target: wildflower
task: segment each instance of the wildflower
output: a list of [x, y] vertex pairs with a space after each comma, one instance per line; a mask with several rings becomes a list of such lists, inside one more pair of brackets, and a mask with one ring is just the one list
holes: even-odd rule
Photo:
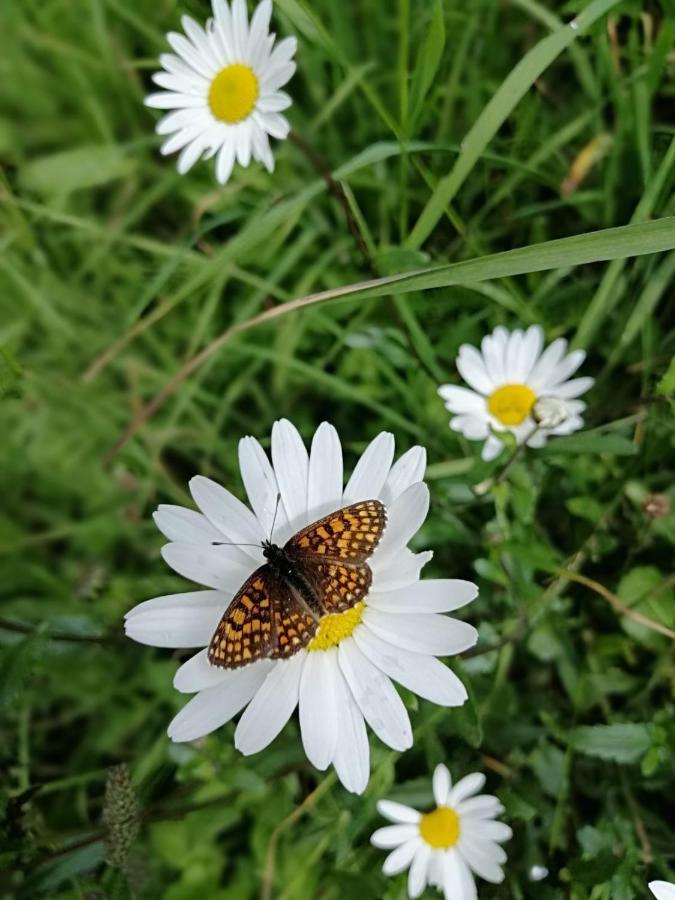
[[[429, 552], [414, 553], [406, 546], [427, 517], [429, 492], [423, 481], [425, 450], [415, 446], [394, 463], [394, 437], [383, 432], [365, 449], [344, 489], [342, 449], [336, 430], [325, 422], [316, 430], [309, 454], [294, 425], [283, 419], [272, 427], [271, 462], [256, 439], [244, 437], [239, 446], [240, 470], [251, 508], [211, 480], [197, 475], [189, 486], [200, 513], [177, 506], [160, 506], [155, 515], [156, 524], [171, 542], [162, 549], [163, 558], [176, 572], [209, 588], [204, 591], [155, 598], [140, 604], [126, 615], [126, 634], [139, 642], [160, 647], [205, 647], [178, 669], [174, 683], [178, 690], [196, 694], [169, 725], [169, 736], [176, 741], [190, 741], [216, 730], [244, 708], [235, 731], [235, 745], [245, 756], [262, 750], [280, 733], [298, 705], [302, 741], [309, 761], [322, 770], [333, 764], [342, 783], [351, 792], [362, 793], [369, 779], [369, 748], [365, 723], [391, 748], [401, 751], [413, 745], [410, 720], [392, 680], [436, 704], [450, 707], [464, 704], [468, 694], [458, 677], [436, 658], [461, 652], [476, 643], [477, 631], [469, 624], [442, 615], [472, 602], [478, 591], [471, 582], [451, 579], [420, 580], [420, 571], [433, 555]], [[362, 500], [382, 507], [387, 525], [367, 564], [373, 581], [354, 606], [306, 623], [308, 642], [284, 659], [264, 658], [232, 669], [211, 664], [208, 653], [225, 612], [252, 574], [267, 564], [262, 543], [269, 540], [282, 547], [298, 532], [327, 515]], [[251, 603], [250, 613], [257, 616], [256, 603]]]
[[656, 900], [675, 900], [675, 884], [670, 883], [663, 881], [653, 881], [648, 885]]
[[166, 36], [175, 54], [164, 54], [159, 58], [164, 70], [153, 75], [153, 79], [164, 91], [146, 96], [145, 105], [154, 108], [172, 111], [160, 120], [156, 129], [159, 134], [168, 136], [161, 148], [162, 155], [180, 151], [177, 167], [181, 174], [185, 173], [201, 158], [216, 157], [215, 169], [217, 180], [223, 185], [229, 180], [235, 161], [247, 168], [252, 158], [262, 163], [272, 173], [275, 164], [268, 138], [286, 139], [290, 126], [282, 112], [291, 106], [291, 98], [279, 89], [291, 79], [296, 67], [293, 58], [298, 44], [294, 37], [285, 38], [274, 49], [275, 35], [269, 32], [272, 0], [261, 0], [248, 23], [245, 0], [212, 0], [213, 16], [203, 28], [188, 16], [183, 16], [182, 23], [185, 34], [170, 33]]
[[488, 795], [476, 795], [485, 784], [485, 776], [479, 773], [469, 774], [452, 786], [449, 770], [442, 764], [436, 767], [433, 777], [433, 793], [436, 807], [425, 814], [409, 806], [386, 800], [378, 801], [378, 811], [393, 824], [379, 829], [370, 838], [374, 846], [392, 851], [384, 862], [383, 870], [386, 875], [395, 875], [408, 869], [408, 894], [410, 898], [418, 898], [428, 885], [437, 887], [447, 900], [476, 900], [477, 894], [473, 873], [492, 883], [499, 883], [505, 878], [501, 867], [506, 860], [506, 855], [500, 844], [510, 839], [513, 833], [510, 827], [495, 819], [504, 809], [496, 797]]
[[443, 384], [438, 391], [448, 410], [454, 414], [449, 426], [471, 440], [485, 441], [482, 451], [483, 460], [492, 460], [502, 451], [503, 445], [500, 435], [511, 431], [518, 444], [526, 443], [529, 447], [542, 447], [550, 435], [566, 435], [583, 427], [582, 413], [586, 404], [577, 398], [593, 385], [594, 380], [589, 377], [569, 379], [586, 358], [583, 349], [567, 353], [567, 340], [559, 338], [543, 351], [543, 330], [538, 326], [532, 326], [524, 332], [519, 329], [512, 332], [501, 326], [483, 339], [480, 350], [467, 344], [460, 347], [457, 363], [458, 370], [470, 388]]

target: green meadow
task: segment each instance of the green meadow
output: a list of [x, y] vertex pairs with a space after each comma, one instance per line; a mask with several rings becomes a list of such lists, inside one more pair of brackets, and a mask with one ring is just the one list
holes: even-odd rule
[[[142, 105], [167, 37], [186, 12], [202, 24], [211, 13], [204, 0], [4, 0], [0, 16], [0, 900], [194, 900], [405, 899], [406, 876], [386, 877], [369, 835], [385, 823], [375, 806], [382, 797], [429, 809], [433, 768], [443, 761], [455, 777], [481, 770], [513, 831], [502, 885], [477, 882], [480, 900], [645, 900], [649, 880], [675, 881], [675, 318], [672, 305], [675, 264], [675, 7], [671, 0], [470, 0], [275, 0], [271, 30], [298, 38], [288, 140], [271, 142], [277, 168], [237, 167], [224, 187], [205, 160], [181, 177], [153, 131], [161, 114]], [[268, 449], [272, 424], [290, 418], [307, 442], [324, 419], [340, 432], [347, 472], [379, 431], [395, 434], [397, 455], [417, 444], [427, 449], [431, 511], [411, 547], [435, 553], [423, 575], [476, 581], [480, 597], [457, 614], [479, 630], [478, 646], [448, 661], [470, 693], [463, 708], [443, 709], [400, 688], [415, 733], [412, 750], [395, 753], [370, 734], [371, 778], [362, 797], [344, 791], [332, 770], [316, 771], [303, 753], [297, 714], [267, 749], [246, 758], [233, 748], [233, 722], [192, 743], [171, 743], [165, 729], [187, 699], [171, 686], [175, 671], [190, 653], [142, 646], [124, 637], [123, 614], [144, 599], [193, 589], [163, 562], [152, 513], [160, 503], [194, 507], [186, 484], [195, 473], [211, 477], [245, 500], [237, 456], [239, 438], [252, 434]], [[578, 375], [595, 377], [581, 431], [484, 463], [479, 444], [450, 429], [438, 386], [462, 383], [455, 364], [461, 344], [476, 345], [499, 324], [511, 329], [537, 325], [588, 353]]]

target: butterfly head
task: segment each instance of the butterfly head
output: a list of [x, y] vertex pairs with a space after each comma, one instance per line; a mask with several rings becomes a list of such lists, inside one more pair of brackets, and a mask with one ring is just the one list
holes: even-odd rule
[[268, 540], [262, 542], [263, 554], [272, 568], [280, 575], [289, 575], [293, 572], [293, 567], [284, 548], [277, 545]]

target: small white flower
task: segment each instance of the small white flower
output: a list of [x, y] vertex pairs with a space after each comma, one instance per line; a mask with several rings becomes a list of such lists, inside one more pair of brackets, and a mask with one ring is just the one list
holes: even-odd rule
[[501, 883], [505, 875], [501, 867], [506, 861], [506, 855], [500, 844], [512, 838], [512, 828], [496, 820], [504, 808], [496, 797], [488, 795], [475, 796], [485, 784], [485, 776], [479, 773], [469, 774], [452, 786], [449, 770], [442, 764], [436, 767], [433, 777], [433, 791], [436, 809], [423, 814], [408, 806], [387, 800], [378, 801], [378, 811], [386, 818], [395, 824], [379, 829], [372, 834], [371, 841], [374, 846], [392, 851], [384, 862], [383, 873], [393, 876], [408, 869], [408, 894], [410, 898], [418, 898], [429, 884], [443, 892], [445, 900], [476, 900], [477, 896], [474, 874], [494, 884]]
[[156, 129], [160, 135], [170, 135], [161, 148], [162, 155], [180, 151], [177, 167], [181, 174], [187, 172], [199, 158], [216, 156], [216, 178], [222, 185], [228, 181], [236, 159], [242, 167], [247, 167], [252, 157], [272, 172], [275, 166], [268, 136], [285, 139], [291, 126], [281, 113], [291, 105], [291, 98], [279, 89], [289, 81], [296, 68], [293, 58], [298, 44], [294, 37], [285, 38], [274, 48], [275, 36], [269, 29], [272, 6], [271, 0], [262, 0], [248, 23], [245, 0], [212, 0], [213, 16], [203, 28], [188, 16], [183, 16], [182, 23], [186, 35], [170, 32], [167, 38], [176, 55], [164, 54], [159, 58], [164, 70], [153, 75], [153, 81], [166, 90], [147, 96], [144, 104], [154, 108], [173, 111], [160, 120]]
[[[504, 449], [499, 433], [512, 432], [518, 444], [526, 443], [530, 447], [542, 447], [549, 436], [569, 434], [583, 427], [582, 413], [586, 404], [577, 398], [593, 385], [594, 378], [584, 377], [568, 380], [584, 361], [586, 351], [578, 350], [567, 353], [567, 340], [558, 338], [542, 352], [544, 337], [541, 327], [533, 325], [525, 331], [518, 329], [512, 332], [500, 326], [482, 340], [480, 351], [468, 344], [461, 345], [457, 361], [457, 368], [470, 389], [453, 385], [442, 385], [438, 391], [448, 410], [454, 414], [449, 426], [469, 439], [485, 441], [482, 451], [483, 460], [493, 460]], [[543, 416], [539, 422], [535, 421], [534, 410], [537, 405]]]
[[663, 881], [653, 881], [648, 885], [656, 900], [675, 900], [675, 884], [670, 883]]
[[[468, 694], [457, 676], [435, 657], [459, 653], [476, 643], [478, 633], [471, 625], [442, 615], [473, 601], [478, 589], [471, 582], [449, 579], [419, 581], [421, 569], [432, 556], [430, 552], [414, 553], [406, 546], [427, 517], [429, 492], [423, 481], [425, 450], [415, 446], [394, 463], [394, 438], [383, 432], [365, 449], [344, 489], [342, 450], [337, 431], [325, 422], [316, 430], [309, 454], [295, 426], [283, 419], [273, 426], [270, 461], [257, 439], [244, 437], [239, 446], [240, 470], [251, 509], [215, 482], [197, 475], [189, 486], [200, 512], [173, 506], [160, 506], [154, 516], [159, 529], [172, 541], [161, 550], [165, 561], [180, 574], [210, 589], [160, 597], [139, 604], [126, 615], [126, 634], [141, 643], [170, 648], [208, 647], [220, 619], [243, 582], [265, 561], [260, 542], [269, 538], [279, 495], [273, 539], [280, 546], [299, 530], [341, 507], [363, 500], [378, 499], [386, 506], [387, 524], [381, 541], [369, 561], [374, 578], [366, 601], [341, 614], [324, 616], [310, 645], [287, 660], [261, 660], [234, 670], [211, 666], [204, 648], [179, 668], [173, 685], [180, 691], [196, 694], [169, 725], [169, 736], [176, 741], [190, 741], [214, 731], [244, 709], [235, 731], [235, 745], [245, 756], [262, 750], [277, 736], [298, 706], [302, 740], [309, 761], [322, 770], [333, 764], [343, 785], [358, 794], [367, 786], [370, 767], [366, 721], [382, 741], [399, 752], [413, 745], [409, 716], [391, 680], [435, 703], [447, 707], [463, 705]], [[225, 546], [223, 542], [239, 543], [243, 546]]]

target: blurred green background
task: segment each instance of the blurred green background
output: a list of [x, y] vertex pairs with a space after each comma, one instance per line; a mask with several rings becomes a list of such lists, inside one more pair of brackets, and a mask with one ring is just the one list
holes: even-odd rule
[[[141, 105], [166, 38], [185, 11], [204, 21], [208, 3], [189, 0], [7, 0], [0, 7], [0, 426], [0, 598], [0, 896], [74, 898], [404, 898], [406, 880], [381, 876], [382, 853], [368, 844], [382, 795], [428, 805], [432, 767], [443, 759], [455, 776], [483, 769], [514, 830], [504, 886], [480, 885], [482, 900], [628, 900], [645, 896], [648, 878], [675, 879], [675, 658], [672, 639], [619, 615], [602, 591], [668, 629], [675, 628], [674, 515], [650, 516], [644, 502], [655, 493], [673, 499], [673, 357], [672, 251], [378, 299], [312, 307], [234, 337], [191, 374], [112, 459], [108, 452], [135, 414], [194, 356], [231, 325], [294, 297], [370, 278], [674, 214], [675, 63], [673, 2], [618, 3], [543, 71], [469, 170], [426, 241], [409, 237], [425, 204], [457, 159], [463, 139], [508, 74], [535, 45], [586, 5], [528, 0], [356, 1], [276, 0], [275, 30], [300, 38], [290, 120], [300, 141], [275, 146], [277, 169], [271, 177], [255, 164], [220, 189], [207, 162], [182, 177], [157, 153], [156, 114]], [[307, 439], [324, 418], [339, 428], [349, 464], [376, 432], [394, 431], [399, 452], [418, 442], [428, 448], [432, 509], [416, 544], [436, 551], [426, 575], [474, 578], [482, 595], [465, 613], [481, 632], [480, 654], [453, 663], [472, 693], [463, 710], [442, 711], [403, 692], [415, 726], [416, 746], [401, 758], [372, 740], [372, 779], [364, 797], [356, 798], [305, 762], [295, 721], [263, 754], [243, 759], [232, 749], [232, 724], [194, 745], [171, 745], [165, 727], [185, 700], [170, 685], [182, 654], [142, 647], [123, 638], [122, 615], [140, 600], [185, 588], [162, 562], [151, 512], [159, 502], [190, 504], [185, 484], [195, 472], [215, 477], [241, 496], [235, 450], [242, 434], [266, 441], [276, 417], [292, 418]], [[501, 323], [511, 327], [542, 323], [549, 339], [574, 336], [590, 353], [581, 373], [596, 376], [584, 432], [523, 456], [494, 491], [478, 500], [471, 488], [498, 469], [479, 462], [479, 448], [451, 432], [436, 386], [456, 379], [455, 352]], [[342, 168], [338, 189], [328, 190], [321, 172]], [[549, 870], [542, 882], [530, 880], [534, 864]], [[347, 227], [346, 205], [362, 239]]]

